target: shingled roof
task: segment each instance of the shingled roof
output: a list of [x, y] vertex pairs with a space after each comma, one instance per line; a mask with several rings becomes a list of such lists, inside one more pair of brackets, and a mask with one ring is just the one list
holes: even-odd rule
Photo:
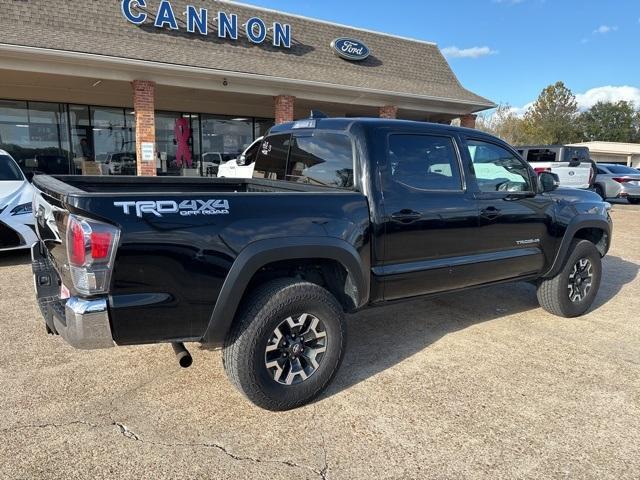
[[[155, 28], [148, 22], [140, 26], [129, 23], [122, 15], [119, 1], [70, 2], [66, 0], [32, 0], [28, 2], [4, 2], [0, 19], [0, 43], [95, 54], [109, 56], [279, 77], [378, 90], [399, 95], [417, 95], [472, 105], [476, 111], [494, 106], [492, 102], [463, 88], [435, 44], [383, 34], [224, 1], [172, 0], [175, 13], [184, 12], [188, 4], [209, 9], [212, 28], [216, 29], [215, 22], [217, 10], [238, 14], [240, 24], [253, 16], [259, 16], [269, 24], [274, 21], [291, 24], [294, 42], [291, 49], [276, 48], [268, 44], [252, 44], [242, 35], [238, 41], [219, 40], [215, 34], [206, 36], [187, 33], [182, 15], [178, 15], [181, 29], [177, 31]], [[347, 62], [334, 54], [330, 46], [332, 39], [346, 36], [361, 40], [371, 49], [371, 56], [363, 62]], [[147, 0], [148, 10], [152, 15], [160, 1]]]

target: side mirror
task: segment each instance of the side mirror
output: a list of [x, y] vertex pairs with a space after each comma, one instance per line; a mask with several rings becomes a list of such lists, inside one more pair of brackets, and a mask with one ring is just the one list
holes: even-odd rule
[[246, 163], [246, 156], [244, 155], [240, 155], [237, 160], [237, 165], [240, 166], [244, 166]]
[[580, 166], [581, 162], [581, 160], [577, 157], [573, 157], [569, 162], [569, 167], [574, 168]]
[[560, 185], [560, 183], [558, 175], [550, 172], [541, 172], [538, 176], [538, 180], [541, 192], [544, 193], [550, 192], [556, 190]]
[[25, 178], [26, 176], [27, 181], [31, 183], [33, 181], [34, 173], [33, 171], [26, 171], [28, 172], [24, 172]]

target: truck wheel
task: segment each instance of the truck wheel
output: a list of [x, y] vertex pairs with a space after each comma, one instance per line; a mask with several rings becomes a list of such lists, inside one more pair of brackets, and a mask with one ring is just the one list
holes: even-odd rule
[[601, 200], [606, 200], [606, 197], [604, 189], [601, 185], [596, 185], [594, 188], [595, 193], [596, 193], [603, 199]]
[[598, 292], [602, 273], [601, 257], [594, 244], [586, 240], [574, 239], [569, 249], [571, 253], [562, 270], [554, 277], [542, 280], [539, 284], [537, 290], [537, 295], [540, 305], [546, 310], [552, 314], [567, 318], [577, 317], [585, 313], [591, 306]]
[[313, 283], [287, 278], [270, 281], [255, 290], [243, 304], [235, 323], [226, 339], [223, 351], [223, 363], [229, 378], [244, 395], [257, 406], [274, 411], [291, 409], [306, 404], [322, 392], [336, 372], [340, 364], [346, 344], [346, 330], [343, 311], [336, 299], [325, 289]]

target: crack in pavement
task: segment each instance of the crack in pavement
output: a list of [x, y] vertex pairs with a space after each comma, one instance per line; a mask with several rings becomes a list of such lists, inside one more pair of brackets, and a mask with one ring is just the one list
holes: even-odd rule
[[323, 443], [322, 447], [325, 454], [325, 465], [319, 470], [309, 466], [286, 460], [265, 459], [247, 456], [238, 455], [228, 450], [227, 447], [217, 443], [167, 443], [150, 440], [146, 440], [131, 430], [126, 425], [115, 421], [111, 424], [118, 428], [120, 432], [126, 439], [142, 443], [146, 443], [151, 445], [167, 447], [208, 448], [217, 450], [237, 461], [246, 461], [256, 463], [274, 464], [283, 465], [293, 468], [297, 468], [309, 471], [319, 476], [323, 480], [327, 480], [326, 474], [328, 469], [326, 462], [326, 453], [323, 435]]
[[99, 425], [84, 421], [71, 421], [73, 422], [59, 423], [49, 423], [26, 425], [19, 425], [12, 427], [0, 429], [0, 433], [23, 430], [28, 429], [36, 429], [52, 427], [55, 428], [64, 428], [69, 426], [78, 425], [85, 425], [89, 426], [93, 428], [98, 428]]
[[[146, 440], [142, 438], [123, 423], [115, 421], [101, 425], [79, 420], [65, 423], [48, 423], [29, 425], [19, 425], [3, 429], [0, 429], [0, 433], [28, 429], [51, 428], [64, 428], [75, 425], [84, 425], [93, 428], [108, 427], [115, 426], [122, 435], [128, 440], [136, 442], [145, 443], [156, 446], [170, 447], [205, 448], [209, 448], [217, 450], [237, 461], [245, 461], [257, 463], [284, 465], [291, 468], [296, 468], [309, 471], [319, 476], [322, 480], [326, 480], [327, 465], [326, 464], [319, 470], [309, 466], [286, 460], [265, 459], [247, 456], [238, 455], [228, 450], [225, 446], [215, 443], [169, 443]], [[324, 448], [324, 437], [323, 439], [323, 450]]]
[[[322, 479], [323, 480], [327, 480], [328, 478], [329, 466], [327, 457], [326, 442], [323, 427], [320, 421], [318, 429], [320, 433], [321, 439], [321, 447], [323, 455], [323, 466], [319, 472], [318, 472]], [[313, 418], [315, 422], [317, 419], [317, 404], [313, 404]]]

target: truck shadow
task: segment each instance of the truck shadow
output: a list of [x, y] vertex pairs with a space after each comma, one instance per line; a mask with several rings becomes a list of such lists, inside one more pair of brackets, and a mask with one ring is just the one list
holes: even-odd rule
[[[535, 288], [532, 284], [520, 282], [471, 290], [370, 309], [348, 317], [348, 346], [343, 363], [335, 379], [321, 398], [326, 398], [363, 381], [397, 364], [430, 346], [446, 335], [466, 328], [509, 315], [540, 309], [536, 296]], [[613, 299], [625, 285], [635, 280], [638, 275], [639, 265], [614, 256], [606, 256], [604, 263], [603, 282], [591, 312], [596, 311]]]
[[18, 250], [14, 251], [0, 252], [0, 267], [11, 266], [26, 265], [30, 265], [31, 263], [30, 253], [28, 249], [23, 250]]

